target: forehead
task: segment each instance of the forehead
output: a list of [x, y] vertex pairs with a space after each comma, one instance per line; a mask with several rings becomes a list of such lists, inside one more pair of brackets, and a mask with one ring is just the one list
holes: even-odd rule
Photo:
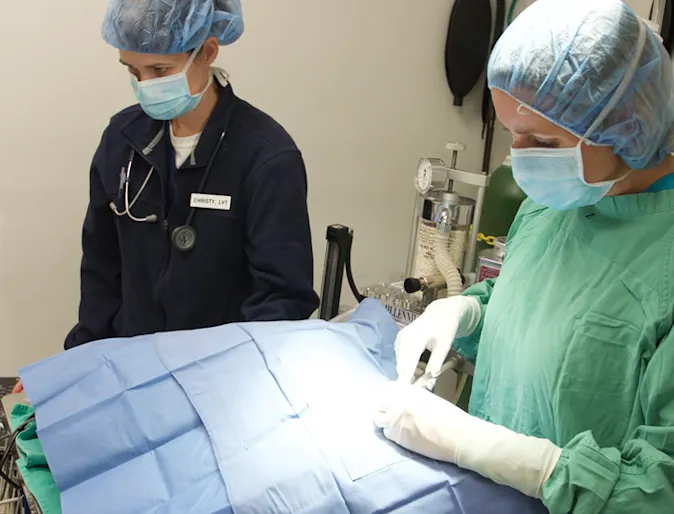
[[172, 54], [168, 55], [158, 54], [149, 54], [125, 51], [120, 51], [120, 62], [126, 65], [137, 69], [144, 68], [149, 68], [161, 66], [168, 67], [174, 66], [186, 63], [189, 56], [186, 54]]
[[517, 134], [526, 134], [533, 133], [555, 135], [553, 136], [571, 135], [568, 131], [546, 119], [535, 112], [522, 105], [520, 102], [505, 92], [498, 89], [492, 89], [492, 95], [495, 111], [500, 122], [511, 132]]

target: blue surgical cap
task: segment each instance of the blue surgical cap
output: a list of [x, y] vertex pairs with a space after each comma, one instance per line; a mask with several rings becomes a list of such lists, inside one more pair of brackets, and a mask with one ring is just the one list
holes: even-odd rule
[[211, 36], [215, 36], [222, 46], [236, 42], [243, 32], [242, 10], [240, 0], [109, 0], [102, 29], [103, 39], [112, 46], [120, 50], [142, 53], [163, 54], [174, 54], [191, 51], [199, 47]]
[[674, 152], [674, 77], [670, 58], [655, 34], [643, 24], [646, 36], [642, 52], [636, 53], [641, 21], [621, 0], [538, 0], [523, 12], [504, 33], [492, 53], [488, 68], [488, 86], [504, 91], [529, 108], [579, 137], [584, 136], [615, 94], [634, 60], [638, 59], [633, 76], [617, 103], [588, 138], [590, 142], [613, 147], [614, 152], [632, 169], [643, 169], [657, 166], [667, 154]]

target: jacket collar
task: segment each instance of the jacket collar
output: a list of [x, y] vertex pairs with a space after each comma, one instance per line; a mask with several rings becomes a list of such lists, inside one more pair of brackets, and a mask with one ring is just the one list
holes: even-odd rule
[[[220, 87], [218, 100], [211, 114], [194, 153], [181, 169], [190, 169], [206, 167], [221, 136], [228, 128], [237, 99], [230, 84], [226, 72], [218, 68], [213, 68], [214, 76]], [[166, 169], [169, 155], [167, 143], [169, 142], [169, 127], [168, 122], [158, 121], [149, 117], [142, 110], [120, 129], [122, 134], [136, 152], [144, 157], [149, 164], [159, 170]], [[227, 150], [226, 137], [221, 146], [222, 152]]]

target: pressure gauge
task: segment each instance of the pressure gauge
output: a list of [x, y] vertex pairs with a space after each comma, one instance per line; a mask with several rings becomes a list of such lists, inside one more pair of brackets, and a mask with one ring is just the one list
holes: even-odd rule
[[426, 194], [431, 189], [432, 183], [432, 179], [433, 171], [431, 163], [426, 159], [421, 159], [418, 167], [417, 172], [415, 183], [416, 188], [418, 192], [422, 194]]
[[427, 194], [430, 190], [436, 190], [444, 188], [447, 178], [446, 167], [442, 161], [437, 159], [422, 158], [419, 163], [415, 179], [415, 186], [418, 192], [423, 195]]

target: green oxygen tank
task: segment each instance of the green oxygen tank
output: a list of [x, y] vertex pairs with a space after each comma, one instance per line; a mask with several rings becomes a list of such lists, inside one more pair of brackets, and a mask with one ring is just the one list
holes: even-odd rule
[[512, 174], [511, 159], [508, 154], [502, 165], [492, 173], [489, 186], [486, 190], [484, 204], [479, 229], [477, 248], [478, 255], [481, 251], [493, 248], [493, 242], [496, 237], [506, 236], [513, 222], [521, 204], [526, 196], [516, 183]]

